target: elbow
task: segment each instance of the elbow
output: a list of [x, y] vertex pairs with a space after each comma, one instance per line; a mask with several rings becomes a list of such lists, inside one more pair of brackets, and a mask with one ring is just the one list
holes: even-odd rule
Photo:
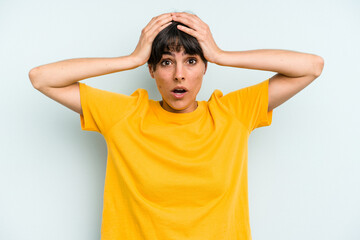
[[324, 59], [321, 57], [316, 55], [315, 57], [314, 64], [314, 75], [316, 78], [320, 76], [323, 70], [324, 66]]
[[41, 81], [39, 79], [40, 71], [39, 67], [35, 67], [30, 70], [28, 74], [30, 81], [32, 85], [35, 89], [40, 90], [42, 88], [41, 83]]

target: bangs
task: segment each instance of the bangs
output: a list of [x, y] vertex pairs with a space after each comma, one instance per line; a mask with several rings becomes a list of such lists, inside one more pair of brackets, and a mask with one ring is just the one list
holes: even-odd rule
[[196, 38], [178, 29], [177, 30], [177, 25], [182, 25], [188, 27], [181, 23], [173, 21], [170, 25], [161, 31], [156, 37], [153, 42], [151, 54], [148, 63], [152, 65], [154, 70], [156, 70], [156, 64], [160, 62], [163, 54], [167, 52], [179, 52], [183, 49], [186, 54], [195, 55], [199, 55], [205, 64], [207, 61], [203, 55], [203, 52]]
[[185, 53], [193, 55], [193, 54], [197, 54], [202, 53], [202, 50], [196, 38], [186, 33], [182, 32], [179, 30], [176, 35], [167, 35], [167, 39], [165, 38], [161, 45], [158, 47], [163, 50], [161, 54], [161, 55], [165, 52], [179, 52], [183, 49]]

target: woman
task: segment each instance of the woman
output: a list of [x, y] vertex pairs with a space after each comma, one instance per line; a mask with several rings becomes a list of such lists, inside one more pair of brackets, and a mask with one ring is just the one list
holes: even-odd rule
[[[128, 56], [109, 58], [70, 59], [37, 67], [30, 71], [29, 76], [34, 87], [46, 95], [80, 114], [82, 129], [101, 132], [107, 142], [108, 156], [104, 195], [103, 218], [101, 232], [102, 239], [232, 239], [251, 239], [249, 222], [247, 180], [247, 142], [251, 131], [258, 127], [271, 125], [273, 109], [289, 99], [308, 85], [322, 73], [324, 59], [315, 55], [283, 50], [258, 50], [231, 52], [222, 50], [216, 45], [209, 28], [198, 16], [187, 13], [166, 13], [152, 19], [142, 31], [139, 42], [133, 53]], [[219, 65], [277, 72], [273, 77], [253, 86], [234, 91], [224, 96], [216, 89], [208, 101], [196, 101], [207, 66], [208, 61]], [[138, 89], [131, 96], [99, 90], [78, 82], [87, 78], [132, 69], [147, 63], [162, 97], [162, 101], [149, 100], [146, 90]]]

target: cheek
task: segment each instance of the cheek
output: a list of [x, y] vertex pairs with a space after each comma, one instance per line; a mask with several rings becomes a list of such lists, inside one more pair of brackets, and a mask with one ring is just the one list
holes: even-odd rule
[[195, 74], [194, 74], [192, 79], [194, 79], [193, 86], [197, 88], [200, 88], [202, 84], [204, 74], [203, 76], [203, 73], [197, 73]]
[[158, 79], [156, 79], [156, 84], [159, 90], [163, 89], [162, 88], [162, 84], [160, 80]]
[[158, 76], [154, 79], [156, 79], [156, 83], [159, 90], [160, 91], [165, 91], [167, 87], [167, 85], [170, 85], [166, 83], [169, 82], [161, 76]]
[[168, 86], [170, 82], [171, 84], [172, 79], [171, 74], [170, 74], [167, 72], [159, 72], [155, 75], [155, 79], [158, 87], [160, 89], [166, 88], [167, 84]]

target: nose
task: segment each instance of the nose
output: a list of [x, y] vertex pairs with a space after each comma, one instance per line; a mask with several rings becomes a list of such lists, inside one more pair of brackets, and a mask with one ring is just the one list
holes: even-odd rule
[[182, 64], [177, 64], [176, 67], [175, 71], [175, 75], [174, 77], [176, 81], [180, 81], [185, 80], [184, 74], [184, 70]]

